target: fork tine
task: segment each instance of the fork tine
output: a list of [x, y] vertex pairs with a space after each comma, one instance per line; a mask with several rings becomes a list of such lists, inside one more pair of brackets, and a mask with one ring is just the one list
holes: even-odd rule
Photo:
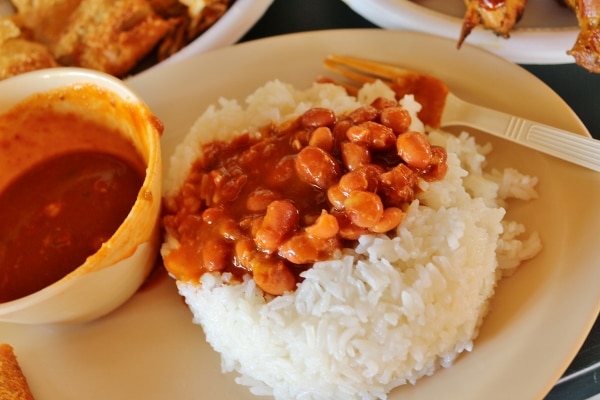
[[[336, 83], [357, 92], [356, 83], [366, 84], [377, 79], [384, 81], [395, 93], [397, 99], [409, 93], [423, 106], [418, 114], [421, 121], [426, 125], [436, 128], [441, 126], [442, 116], [452, 114], [451, 122], [473, 127], [545, 153], [600, 172], [600, 161], [592, 149], [600, 149], [600, 141], [577, 135], [500, 112], [465, 102], [452, 94], [446, 83], [437, 77], [387, 64], [346, 56], [331, 55], [324, 59], [323, 63], [326, 69], [353, 82], [350, 84]], [[446, 108], [446, 99], [450, 106]]]
[[334, 55], [330, 55], [324, 61], [325, 67], [334, 72], [356, 81], [363, 83], [371, 82], [376, 79], [391, 81], [400, 78], [415, 75], [415, 72], [400, 67], [348, 56]]
[[347, 79], [361, 84], [373, 82], [377, 78], [368, 76], [363, 73], [352, 70], [346, 67], [336, 63], [328, 58], [324, 60], [323, 64], [327, 70], [334, 73]]
[[332, 81], [344, 87], [351, 94], [356, 94], [360, 86], [378, 80], [382, 81], [393, 90], [397, 99], [401, 99], [406, 95], [412, 95], [423, 106], [418, 115], [422, 122], [433, 127], [440, 127], [441, 117], [449, 90], [448, 86], [440, 79], [430, 75], [392, 65], [349, 56], [331, 55], [322, 60], [324, 67], [335, 74], [347, 79], [349, 83]]

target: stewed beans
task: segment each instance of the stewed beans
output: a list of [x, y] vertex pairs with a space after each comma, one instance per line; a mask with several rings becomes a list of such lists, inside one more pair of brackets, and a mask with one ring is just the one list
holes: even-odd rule
[[335, 257], [342, 247], [351, 247], [361, 234], [390, 232], [401, 223], [405, 206], [414, 199], [420, 178], [430, 181], [443, 178], [446, 172], [446, 153], [443, 148], [431, 145], [423, 133], [410, 131], [411, 118], [409, 113], [392, 100], [379, 99], [340, 117], [327, 108], [312, 108], [295, 120], [282, 125], [264, 127], [255, 138], [246, 133], [229, 142], [214, 141], [203, 146], [203, 156], [193, 167], [179, 194], [166, 202], [165, 227], [181, 244], [168, 255], [171, 272], [180, 280], [195, 280], [208, 271], [231, 272], [236, 278], [248, 273], [267, 294], [278, 295], [294, 290], [302, 272], [315, 262]]

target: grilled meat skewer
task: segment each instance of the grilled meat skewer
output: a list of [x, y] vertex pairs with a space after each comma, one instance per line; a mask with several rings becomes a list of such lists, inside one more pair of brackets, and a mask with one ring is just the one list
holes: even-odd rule
[[562, 0], [562, 2], [574, 11], [576, 15], [580, 29], [580, 32], [574, 45], [567, 53], [574, 57], [576, 63], [591, 72], [596, 73], [600, 73], [600, 0]]

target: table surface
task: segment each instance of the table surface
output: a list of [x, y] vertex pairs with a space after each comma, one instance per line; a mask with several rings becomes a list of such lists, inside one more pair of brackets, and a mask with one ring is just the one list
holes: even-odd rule
[[[258, 22], [240, 41], [247, 41], [277, 35], [306, 31], [349, 28], [378, 28], [356, 13], [340, 0], [274, 0], [272, 5]], [[543, 81], [559, 95], [571, 107], [594, 137], [600, 140], [600, 74], [592, 74], [574, 64], [562, 64], [560, 65], [521, 65], [527, 70]], [[544, 400], [584, 400], [600, 394], [600, 319], [598, 319], [583, 346], [563, 376]]]

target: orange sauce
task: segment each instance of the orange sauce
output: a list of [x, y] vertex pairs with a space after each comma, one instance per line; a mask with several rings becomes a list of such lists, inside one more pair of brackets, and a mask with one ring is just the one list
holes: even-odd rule
[[[277, 194], [277, 198], [292, 199], [303, 215], [318, 215], [326, 206], [327, 198], [310, 185], [298, 180], [293, 170], [293, 155], [299, 151], [294, 146], [293, 132], [276, 134], [273, 127], [267, 127], [262, 138], [252, 138], [247, 134], [239, 136], [231, 142], [212, 142], [204, 146], [204, 163], [196, 163], [189, 177], [188, 182], [200, 181], [213, 170], [224, 172], [229, 181], [220, 195], [212, 196], [220, 198], [213, 208], [222, 210], [219, 220], [231, 220], [242, 226], [253, 214], [247, 210], [247, 199], [257, 190], [263, 189]], [[227, 263], [226, 271], [240, 278], [248, 270], [238, 265], [233, 256], [234, 242], [229, 242], [221, 238], [224, 227], [217, 223], [207, 223], [205, 218], [199, 218], [183, 209], [179, 213], [171, 214], [172, 210], [167, 211], [164, 220], [165, 225], [180, 234], [181, 246], [167, 256], [170, 267], [169, 271], [182, 280], [198, 280], [202, 274], [210, 270], [210, 265], [204, 265], [202, 249], [215, 241], [227, 248], [227, 252], [232, 259], [231, 263]], [[193, 194], [182, 190], [177, 200], [180, 204], [192, 198]], [[292, 266], [299, 274], [306, 266]], [[179, 270], [174, 271], [175, 266], [186, 266]], [[291, 168], [286, 160], [292, 161]], [[197, 265], [197, 269], [187, 267]]]
[[137, 197], [144, 178], [144, 162], [132, 143], [116, 129], [84, 118], [73, 112], [58, 112], [47, 106], [35, 107], [45, 102], [34, 98], [12, 109], [0, 117], [0, 165], [12, 167], [0, 181], [0, 302], [11, 301], [35, 292], [59, 280], [85, 262], [86, 258], [96, 252], [114, 233], [127, 216]]
[[391, 83], [390, 87], [395, 92], [396, 98], [401, 99], [406, 95], [413, 94], [416, 101], [420, 103], [422, 107], [418, 114], [419, 119], [426, 125], [436, 128], [440, 127], [441, 123], [441, 119], [449, 89], [442, 80], [421, 74], [415, 74], [400, 78]]
[[[229, 141], [214, 141], [202, 145], [202, 156], [194, 164], [176, 196], [166, 199], [163, 216], [164, 229], [178, 240], [179, 246], [164, 256], [165, 267], [177, 280], [197, 282], [206, 272], [227, 272], [237, 279], [249, 274], [266, 294], [278, 295], [294, 289], [302, 279], [300, 274], [316, 262], [331, 259], [336, 252], [355, 245], [360, 235], [374, 232], [383, 233], [392, 231], [401, 221], [403, 208], [413, 200], [421, 178], [431, 181], [443, 178], [446, 170], [446, 153], [442, 147], [427, 145], [430, 157], [418, 166], [408, 162], [396, 145], [418, 134], [428, 141], [421, 133], [409, 132], [410, 117], [394, 100], [377, 99], [371, 104], [338, 116], [332, 110], [316, 107], [308, 110], [295, 120], [263, 127], [257, 135], [242, 134]], [[322, 229], [317, 221], [324, 215], [329, 229]]]

